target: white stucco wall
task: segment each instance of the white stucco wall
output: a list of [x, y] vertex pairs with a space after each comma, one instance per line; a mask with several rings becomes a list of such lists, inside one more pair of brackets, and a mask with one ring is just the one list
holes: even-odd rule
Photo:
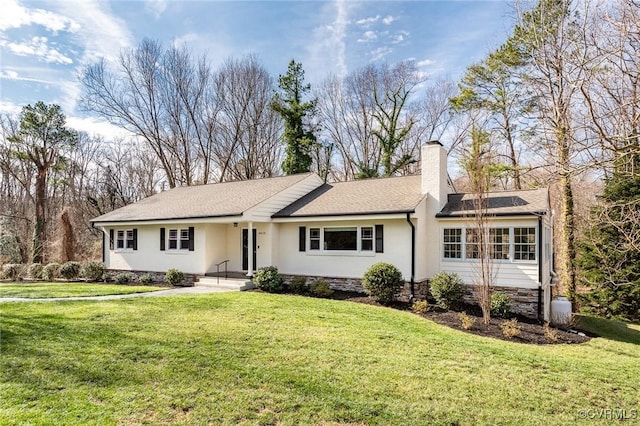
[[[396, 265], [407, 281], [410, 277], [411, 271], [411, 235], [410, 228], [406, 221], [401, 219], [371, 220], [361, 219], [355, 220], [327, 221], [296, 223], [281, 223], [278, 237], [279, 253], [277, 265], [281, 273], [296, 275], [316, 275], [333, 277], [356, 278], [361, 278], [368, 267], [377, 262], [384, 261]], [[340, 251], [309, 251], [309, 242], [307, 238], [307, 251], [299, 252], [299, 226], [306, 226], [308, 232], [309, 228], [335, 227], [346, 226], [369, 226], [373, 227], [378, 224], [384, 225], [384, 253]]]
[[[522, 288], [538, 288], [538, 263], [547, 254], [538, 252], [536, 261], [494, 260], [494, 271], [496, 278], [494, 285]], [[439, 271], [457, 273], [467, 285], [472, 285], [477, 278], [480, 271], [477, 261], [469, 259], [443, 259], [443, 228], [474, 228], [474, 224], [463, 219], [441, 219], [438, 236], [439, 246], [438, 250], [439, 256]], [[537, 251], [539, 235], [537, 218], [525, 219], [499, 219], [491, 220], [490, 227], [498, 228], [503, 227], [507, 228], [514, 227], [534, 227], [536, 231], [536, 245]]]
[[[109, 269], [126, 270], [137, 270], [163, 272], [171, 268], [176, 268], [186, 273], [199, 274], [205, 272], [205, 256], [207, 248], [206, 240], [203, 236], [207, 225], [198, 224], [194, 225], [194, 251], [182, 250], [160, 250], [160, 225], [142, 225], [122, 227], [113, 227], [117, 236], [117, 229], [137, 229], [137, 237], [138, 243], [137, 250], [109, 250], [107, 246], [105, 252], [105, 264]], [[105, 242], [109, 242], [109, 228], [107, 228]], [[177, 229], [187, 228], [187, 225], [175, 225]], [[165, 225], [166, 232], [174, 226]]]

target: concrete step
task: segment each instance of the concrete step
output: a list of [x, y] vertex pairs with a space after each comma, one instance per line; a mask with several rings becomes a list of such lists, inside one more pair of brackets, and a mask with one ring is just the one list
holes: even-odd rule
[[197, 286], [213, 287], [241, 291], [255, 288], [255, 286], [250, 279], [227, 278], [207, 277], [199, 277], [196, 283]]

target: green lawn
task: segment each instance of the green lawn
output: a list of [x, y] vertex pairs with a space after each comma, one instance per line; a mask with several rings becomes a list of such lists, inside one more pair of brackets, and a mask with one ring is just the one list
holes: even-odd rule
[[640, 407], [640, 327], [614, 326], [615, 340], [600, 337], [580, 345], [532, 346], [489, 339], [449, 329], [409, 313], [355, 303], [248, 292], [107, 301], [71, 301], [52, 303], [0, 303], [0, 424], [368, 424], [545, 424], [606, 423], [602, 420], [582, 419], [579, 409], [594, 417], [599, 409], [626, 409], [629, 416]]
[[92, 283], [81, 283], [44, 282], [40, 283], [0, 283], [0, 298], [12, 297], [31, 298], [77, 297], [82, 296], [97, 296], [123, 294], [140, 293], [160, 290], [167, 288], [150, 286], [138, 286]]

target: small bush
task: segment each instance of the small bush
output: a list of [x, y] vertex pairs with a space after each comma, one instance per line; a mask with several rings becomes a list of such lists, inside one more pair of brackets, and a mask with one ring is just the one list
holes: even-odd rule
[[81, 268], [80, 262], [70, 261], [65, 263], [60, 267], [59, 272], [60, 276], [67, 280], [71, 280], [75, 279], [79, 277]]
[[401, 273], [394, 265], [384, 262], [379, 262], [372, 265], [365, 273], [362, 282], [363, 287], [369, 295], [382, 304], [388, 304], [394, 301], [397, 295], [401, 290], [404, 283]]
[[180, 284], [184, 279], [184, 273], [178, 269], [172, 268], [166, 271], [165, 278], [168, 283], [175, 286], [176, 285]]
[[521, 331], [521, 327], [516, 318], [505, 321], [500, 324], [500, 327], [504, 336], [509, 340], [515, 337], [520, 335]]
[[3, 265], [2, 272], [3, 277], [10, 280], [17, 280], [22, 277], [23, 269], [22, 265], [10, 263]]
[[259, 268], [256, 272], [253, 277], [253, 281], [257, 287], [264, 291], [272, 293], [276, 293], [284, 291], [284, 281], [283, 277], [279, 273], [277, 267], [270, 266], [268, 267]]
[[295, 294], [302, 294], [306, 293], [308, 289], [307, 282], [307, 278], [303, 276], [296, 276], [291, 279], [288, 285], [289, 291]]
[[140, 275], [138, 278], [138, 282], [142, 283], [143, 284], [150, 284], [154, 282], [154, 279], [152, 274], [146, 273], [147, 274]]
[[510, 301], [509, 297], [505, 294], [500, 292], [494, 292], [491, 294], [490, 307], [491, 317], [503, 318], [505, 319], [509, 317], [511, 313], [511, 308]]
[[439, 306], [445, 309], [450, 309], [456, 307], [462, 302], [465, 291], [465, 286], [462, 280], [458, 275], [454, 273], [440, 272], [433, 277], [430, 282], [430, 291]]
[[81, 272], [81, 276], [89, 281], [94, 282], [102, 280], [106, 270], [105, 265], [101, 262], [94, 261], [90, 261], [85, 263], [82, 267]]
[[53, 262], [48, 264], [44, 266], [42, 275], [45, 280], [51, 281], [56, 279], [59, 278], [61, 265], [58, 263]]
[[459, 320], [461, 321], [461, 325], [462, 329], [467, 330], [471, 329], [475, 324], [476, 320], [476, 318], [467, 314], [466, 312], [460, 312], [458, 316]]
[[549, 322], [545, 322], [544, 326], [543, 327], [544, 335], [547, 340], [551, 342], [556, 342], [558, 339], [558, 331], [557, 329], [550, 326]]
[[422, 314], [426, 313], [429, 309], [429, 304], [427, 300], [423, 300], [419, 301], [415, 301], [412, 305], [412, 311], [415, 313]]
[[44, 267], [41, 263], [34, 263], [29, 266], [28, 271], [28, 276], [32, 278], [33, 279], [42, 279], [43, 275], [43, 271]]
[[127, 273], [120, 273], [116, 275], [114, 279], [117, 284], [127, 284], [132, 281], [133, 277], [131, 274]]
[[325, 298], [329, 297], [335, 292], [330, 288], [330, 284], [325, 280], [317, 280], [310, 285], [310, 293], [316, 297]]

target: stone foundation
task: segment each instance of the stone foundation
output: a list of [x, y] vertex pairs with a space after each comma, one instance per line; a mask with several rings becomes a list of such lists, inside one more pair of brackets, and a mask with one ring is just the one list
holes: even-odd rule
[[361, 283], [362, 279], [319, 276], [295, 275], [282, 275], [287, 285], [295, 276], [304, 276], [307, 280], [307, 285], [319, 280], [327, 281], [333, 290], [360, 293], [365, 293]]
[[[115, 270], [111, 269], [107, 271], [108, 279], [109, 282], [115, 281], [115, 276], [125, 273], [132, 275], [134, 278], [131, 282], [137, 282], [139, 277], [142, 275], [148, 274], [152, 276], [153, 282], [148, 285], [164, 285], [169, 286], [165, 278], [165, 272], [142, 271], [122, 270]], [[197, 276], [193, 274], [184, 273], [184, 278], [182, 282], [177, 286], [186, 287], [193, 287]]]
[[[538, 289], [508, 287], [492, 286], [492, 292], [498, 292], [506, 294], [509, 298], [512, 312], [518, 314], [531, 318], [538, 318]], [[477, 302], [474, 294], [474, 290], [472, 286], [467, 286], [466, 293], [464, 297], [465, 303], [473, 304], [477, 304]]]

